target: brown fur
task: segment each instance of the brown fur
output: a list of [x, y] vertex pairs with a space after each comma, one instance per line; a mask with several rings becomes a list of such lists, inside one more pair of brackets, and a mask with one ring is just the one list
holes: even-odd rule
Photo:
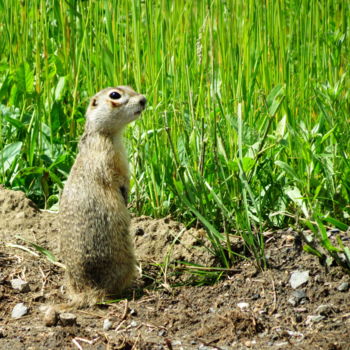
[[[136, 262], [131, 238], [129, 232], [130, 217], [126, 205], [126, 198], [129, 187], [129, 177], [128, 164], [122, 140], [122, 129], [132, 118], [137, 119], [136, 112], [144, 109], [139, 106], [146, 101], [143, 96], [133, 92], [133, 99], [123, 104], [123, 111], [115, 111], [119, 107], [111, 107], [108, 95], [113, 88], [109, 88], [102, 91], [93, 98], [87, 113], [87, 121], [84, 133], [79, 144], [79, 152], [63, 191], [60, 203], [61, 243], [61, 254], [66, 267], [66, 275], [69, 293], [73, 305], [78, 307], [93, 305], [107, 295], [119, 294], [130, 285], [135, 275]], [[113, 125], [114, 121], [118, 122], [117, 126]], [[108, 107], [102, 110], [101, 106]]]

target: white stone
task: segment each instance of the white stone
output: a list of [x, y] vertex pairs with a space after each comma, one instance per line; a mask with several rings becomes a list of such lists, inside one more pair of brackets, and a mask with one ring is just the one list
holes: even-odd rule
[[309, 278], [309, 271], [297, 271], [299, 270], [292, 272], [290, 279], [290, 283], [292, 288], [295, 289], [301, 286], [307, 282], [308, 282]]
[[18, 290], [21, 292], [29, 292], [30, 290], [28, 282], [25, 281], [20, 278], [16, 278], [11, 280], [11, 285], [13, 289]]
[[103, 323], [103, 330], [106, 331], [107, 331], [112, 327], [112, 323], [109, 319], [105, 319]]
[[26, 306], [22, 303], [17, 303], [19, 304], [16, 304], [12, 311], [12, 315], [11, 313], [12, 318], [20, 318], [25, 315], [26, 315], [28, 311], [28, 307]]
[[241, 310], [245, 308], [248, 308], [249, 307], [249, 303], [243, 302], [239, 302], [241, 303], [237, 303], [237, 305]]

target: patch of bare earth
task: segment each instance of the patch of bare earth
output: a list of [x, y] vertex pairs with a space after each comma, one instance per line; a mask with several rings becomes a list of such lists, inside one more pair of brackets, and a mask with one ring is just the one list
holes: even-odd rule
[[[213, 285], [172, 287], [191, 278], [188, 273], [180, 274], [182, 264], [178, 262], [185, 261], [207, 266], [215, 266], [216, 262], [208, 251], [203, 230], [187, 229], [182, 225], [168, 218], [156, 220], [146, 217], [133, 218], [132, 231], [141, 268], [143, 274], [125, 299], [111, 305], [72, 311], [77, 317], [77, 322], [71, 326], [63, 326], [61, 322], [50, 327], [44, 325], [42, 308], [48, 305], [65, 302], [63, 270], [41, 256], [35, 256], [14, 246], [23, 245], [31, 249], [19, 236], [43, 246], [59, 257], [57, 214], [39, 211], [21, 192], [10, 191], [0, 187], [0, 349], [203, 349], [326, 349], [330, 350], [349, 349], [350, 339], [350, 301], [348, 288], [343, 288], [350, 279], [338, 268], [331, 268], [327, 271], [315, 258], [302, 252], [293, 232], [280, 231], [267, 235], [266, 254], [269, 258], [270, 269], [263, 272], [258, 272], [251, 261], [238, 261], [235, 270], [224, 279]], [[309, 272], [308, 282], [295, 289], [290, 286], [291, 273], [297, 270]], [[29, 309], [25, 315], [17, 319], [10, 316], [17, 303], [22, 303]], [[13, 288], [10, 282], [18, 277], [29, 283], [29, 290], [20, 291]]]

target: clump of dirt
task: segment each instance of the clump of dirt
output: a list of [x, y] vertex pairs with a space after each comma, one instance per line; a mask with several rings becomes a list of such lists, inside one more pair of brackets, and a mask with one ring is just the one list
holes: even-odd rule
[[247, 336], [256, 335], [263, 332], [265, 325], [251, 313], [233, 309], [234, 310], [228, 310], [221, 313], [214, 313], [207, 319], [203, 322], [200, 329], [196, 331], [196, 335], [201, 338], [211, 335], [210, 342], [218, 342], [217, 334], [222, 334], [223, 330], [227, 335], [227, 340], [230, 344], [236, 339], [243, 338]]
[[26, 198], [24, 192], [14, 191], [8, 190], [0, 185], [0, 219], [3, 224], [3, 227], [13, 228], [20, 227], [23, 223], [24, 220], [30, 220], [35, 217], [39, 211], [34, 203], [30, 199]]
[[[325, 268], [312, 256], [305, 254], [299, 244], [296, 233], [290, 230], [266, 234], [266, 253], [270, 269], [259, 272], [251, 261], [238, 261], [234, 269], [227, 271], [222, 280], [212, 285], [194, 286], [178, 286], [189, 273], [173, 274], [170, 279], [166, 267], [169, 262], [175, 266], [177, 261], [186, 261], [207, 266], [208, 271], [215, 270], [216, 262], [209, 252], [210, 246], [206, 240], [203, 230], [190, 229], [168, 218], [154, 220], [148, 217], [133, 218], [131, 232], [135, 237], [136, 252], [145, 272], [139, 279], [143, 288], [134, 289], [127, 297], [108, 306], [102, 305], [89, 309], [73, 311], [77, 318], [77, 323], [72, 326], [63, 326], [60, 322], [51, 328], [44, 325], [42, 308], [65, 301], [63, 269], [51, 263], [42, 256], [37, 256], [30, 246], [15, 236], [18, 235], [48, 249], [58, 256], [58, 229], [57, 214], [40, 211], [21, 193], [0, 188], [0, 348], [16, 350], [23, 349], [59, 349], [66, 348], [79, 349], [199, 349], [203, 350], [220, 349], [323, 349], [346, 350], [350, 341], [350, 278], [338, 267]], [[296, 289], [291, 288], [290, 278], [296, 270], [308, 272], [308, 279]], [[27, 314], [17, 319], [11, 316], [14, 306], [22, 302], [28, 309]], [[11, 283], [17, 277], [29, 283], [29, 289], [21, 291], [14, 288]], [[151, 265], [155, 269], [154, 274], [157, 283], [150, 284], [148, 273]], [[16, 244], [25, 246], [29, 251], [19, 250]]]
[[193, 229], [187, 230], [183, 224], [174, 221], [169, 217], [161, 219], [154, 219], [144, 216], [132, 218], [131, 231], [135, 238], [135, 247], [139, 260], [150, 263], [163, 263], [166, 259], [172, 261], [184, 261], [206, 266], [212, 266], [215, 261], [214, 257], [209, 251], [210, 247], [205, 237], [207, 233], [202, 229], [197, 230]]

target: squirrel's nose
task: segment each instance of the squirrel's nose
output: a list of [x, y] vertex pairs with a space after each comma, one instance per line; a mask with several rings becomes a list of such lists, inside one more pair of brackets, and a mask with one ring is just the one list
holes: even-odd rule
[[145, 106], [147, 102], [147, 99], [143, 96], [139, 101], [139, 102], [142, 107], [146, 107]]

